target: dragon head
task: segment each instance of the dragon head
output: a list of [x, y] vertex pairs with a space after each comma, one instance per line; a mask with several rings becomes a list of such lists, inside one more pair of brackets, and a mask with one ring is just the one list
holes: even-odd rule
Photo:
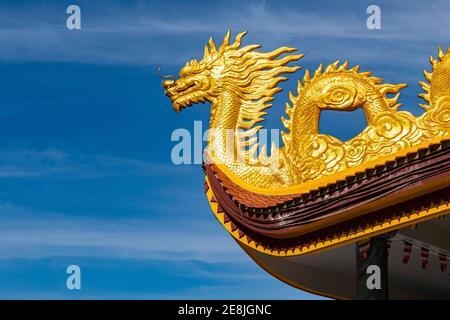
[[196, 103], [201, 102], [210, 101], [212, 97], [216, 95], [215, 90], [215, 77], [219, 75], [219, 70], [213, 65], [204, 59], [201, 61], [191, 60], [180, 70], [178, 80], [174, 76], [172, 79], [164, 80], [162, 84], [165, 90], [165, 95], [169, 97], [176, 112], [180, 111], [184, 108]]
[[[229, 42], [231, 34], [229, 30], [218, 49], [211, 37], [208, 44], [204, 48], [204, 55], [202, 61], [191, 60], [180, 70], [178, 79], [174, 76], [168, 76], [169, 79], [163, 81], [162, 85], [165, 91], [165, 95], [169, 97], [176, 112], [199, 102], [213, 102], [225, 88], [235, 90], [238, 95], [250, 101], [262, 98], [257, 96], [257, 93], [267, 95], [274, 94], [275, 85], [286, 78], [277, 77], [280, 73], [297, 71], [299, 67], [288, 67], [284, 65], [289, 62], [300, 59], [303, 55], [290, 55], [278, 60], [273, 59], [284, 53], [293, 51], [297, 49], [284, 47], [269, 53], [253, 52], [261, 45], [250, 45], [240, 48], [242, 39], [248, 32], [242, 32], [237, 35], [235, 40], [231, 45]], [[254, 90], [256, 87], [263, 90]], [[265, 93], [263, 89], [270, 90]]]
[[162, 84], [165, 90], [165, 94], [169, 97], [176, 112], [180, 111], [184, 108], [200, 102], [210, 102], [218, 93], [218, 83], [224, 74], [228, 59], [229, 53], [238, 48], [241, 40], [245, 33], [238, 35], [234, 44], [229, 46], [230, 30], [226, 36], [222, 45], [217, 49], [212, 39], [209, 40], [209, 47], [205, 44], [204, 51], [204, 56], [201, 61], [193, 60], [187, 62], [184, 67], [180, 69], [178, 79], [165, 80]]

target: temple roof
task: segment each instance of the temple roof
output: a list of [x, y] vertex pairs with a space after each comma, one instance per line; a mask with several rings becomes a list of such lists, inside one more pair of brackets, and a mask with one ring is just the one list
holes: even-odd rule
[[378, 165], [370, 167], [341, 179], [303, 193], [283, 195], [268, 195], [256, 193], [236, 184], [214, 164], [205, 164], [206, 180], [206, 191], [213, 210], [221, 223], [241, 242], [263, 252], [278, 255], [298, 255], [336, 246], [420, 222], [447, 213], [449, 204], [450, 158], [450, 140], [444, 140]]

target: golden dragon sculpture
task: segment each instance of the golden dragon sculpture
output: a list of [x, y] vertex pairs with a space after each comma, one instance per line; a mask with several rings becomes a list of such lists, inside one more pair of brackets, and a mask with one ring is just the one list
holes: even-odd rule
[[[298, 49], [282, 47], [271, 52], [258, 52], [259, 45], [240, 46], [246, 32], [239, 33], [231, 44], [229, 31], [218, 48], [211, 38], [204, 49], [204, 56], [201, 61], [191, 60], [179, 71], [179, 77], [163, 81], [164, 92], [171, 100], [174, 110], [178, 112], [187, 107], [200, 102], [211, 102], [210, 130], [206, 152], [210, 161], [222, 164], [226, 171], [245, 185], [265, 190], [279, 190], [322, 178], [361, 164], [450, 134], [450, 47], [446, 53], [439, 48], [437, 59], [429, 58], [433, 69], [424, 72], [427, 82], [419, 82], [425, 92], [419, 96], [427, 102], [421, 105], [425, 111], [419, 118], [406, 111], [398, 111], [401, 104], [397, 103], [401, 90], [406, 84], [390, 84], [368, 72], [359, 72], [359, 66], [350, 68], [347, 61], [342, 64], [338, 61], [325, 67], [321, 65], [312, 73], [306, 70], [303, 79], [298, 82], [297, 94], [289, 93], [290, 102], [286, 103], [286, 116], [281, 118], [285, 129], [282, 133], [283, 147], [278, 148], [273, 143], [269, 156], [265, 147], [258, 144], [258, 133], [262, 127], [259, 123], [264, 120], [265, 110], [272, 106], [273, 95], [282, 90], [277, 85], [288, 78], [280, 75], [300, 70], [299, 66], [287, 65], [302, 58], [302, 54], [290, 54]], [[363, 109], [367, 122], [367, 127], [355, 137], [345, 142], [319, 132], [319, 118], [322, 110], [352, 111], [358, 108]]]

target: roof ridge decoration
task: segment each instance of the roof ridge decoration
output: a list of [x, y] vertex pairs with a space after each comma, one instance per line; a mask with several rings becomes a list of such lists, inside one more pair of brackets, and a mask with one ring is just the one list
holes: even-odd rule
[[449, 193], [449, 187], [437, 191], [430, 194], [423, 195], [415, 199], [377, 210], [368, 215], [361, 216], [310, 232], [300, 234], [285, 238], [278, 238], [268, 237], [260, 233], [250, 230], [239, 221], [235, 221], [215, 198], [211, 182], [207, 177], [205, 183], [205, 193], [212, 211], [218, 220], [237, 242], [261, 252], [275, 256], [292, 256], [303, 255], [331, 249], [342, 245], [369, 238], [373, 236], [416, 224], [430, 219], [446, 216], [450, 212]]
[[[434, 168], [438, 171], [445, 170], [449, 165], [441, 161], [439, 157], [446, 157], [450, 152], [450, 139], [444, 140], [439, 144], [433, 144], [426, 148], [421, 148], [414, 152], [405, 154], [405, 156], [397, 157], [393, 160], [374, 166], [368, 166], [363, 170], [345, 176], [341, 175], [342, 179], [338, 179], [330, 183], [321, 185], [319, 184], [310, 188], [306, 188], [300, 192], [284, 195], [269, 195], [252, 192], [235, 183], [214, 164], [204, 166], [206, 172], [207, 166], [211, 166], [212, 171], [230, 197], [238, 202], [247, 210], [255, 210], [256, 213], [265, 211], [269, 211], [270, 207], [283, 205], [288, 206], [291, 201], [293, 206], [299, 201], [292, 201], [298, 199], [307, 200], [329, 198], [334, 194], [343, 190], [348, 191], [356, 185], [359, 189], [364, 181], [370, 180], [374, 180], [388, 173], [392, 179], [396, 171], [404, 172], [399, 175], [404, 178], [410, 175], [419, 175], [418, 168], [404, 170], [411, 165], [426, 161], [426, 168], [429, 172]], [[438, 160], [437, 166], [429, 160], [435, 158]]]
[[[300, 67], [287, 65], [300, 59], [304, 55], [294, 55], [295, 48], [282, 47], [271, 52], [264, 53], [255, 51], [260, 45], [240, 46], [245, 32], [239, 34], [231, 45], [229, 31], [218, 49], [213, 40], [209, 39], [209, 47], [205, 45], [204, 56], [201, 61], [191, 60], [180, 70], [180, 79], [163, 81], [165, 93], [171, 100], [174, 108], [177, 112], [195, 103], [207, 101], [211, 103], [210, 132], [208, 139], [207, 156], [214, 163], [235, 183], [247, 189], [264, 194], [290, 194], [295, 189], [312, 182], [326, 184], [343, 177], [341, 173], [365, 169], [367, 165], [383, 164], [390, 158], [422, 148], [450, 137], [450, 47], [446, 53], [439, 47], [437, 59], [430, 58], [432, 70], [423, 72], [428, 83], [419, 82], [425, 92], [420, 95], [426, 103], [420, 105], [426, 110], [419, 118], [406, 111], [399, 111], [399, 91], [407, 85], [383, 83], [383, 79], [374, 76], [369, 72], [359, 72], [359, 65], [350, 69], [347, 61], [342, 64], [338, 61], [323, 68], [321, 64], [313, 74], [306, 70], [302, 81], [298, 83], [297, 95], [290, 93], [282, 123], [286, 131], [282, 136], [284, 147], [272, 146], [270, 156], [258, 143], [258, 131], [262, 128], [261, 123], [274, 94], [282, 90], [276, 85], [287, 79], [283, 74], [296, 72]], [[352, 140], [344, 141], [319, 132], [319, 118], [322, 110], [352, 111], [359, 108], [363, 108], [368, 126]], [[230, 140], [230, 131], [234, 133], [232, 139], [233, 149], [226, 145]]]

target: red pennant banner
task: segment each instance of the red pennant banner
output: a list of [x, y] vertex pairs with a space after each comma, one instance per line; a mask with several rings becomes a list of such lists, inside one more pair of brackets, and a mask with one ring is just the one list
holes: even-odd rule
[[359, 255], [360, 261], [366, 260], [367, 256], [370, 246], [370, 240], [364, 240], [366, 241], [361, 241], [359, 244]]
[[412, 250], [412, 243], [405, 241], [404, 244], [404, 250], [403, 263], [407, 264], [410, 258]]
[[427, 265], [428, 265], [429, 257], [429, 249], [421, 247], [421, 253], [422, 269], [426, 269]]
[[387, 255], [389, 256], [390, 251], [391, 247], [392, 241], [388, 240], [387, 243]]
[[447, 269], [447, 256], [443, 254], [440, 253], [439, 256], [440, 267], [442, 272], [445, 272]]

